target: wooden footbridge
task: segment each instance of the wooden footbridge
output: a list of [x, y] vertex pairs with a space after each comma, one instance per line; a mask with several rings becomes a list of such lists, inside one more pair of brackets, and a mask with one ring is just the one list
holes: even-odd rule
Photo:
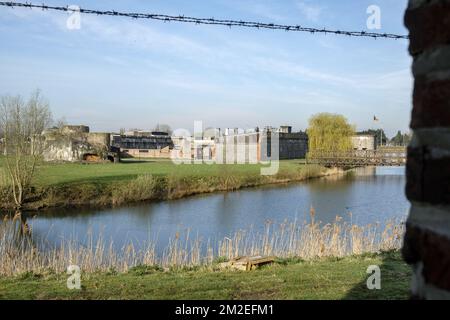
[[308, 155], [307, 162], [313, 164], [317, 164], [328, 167], [351, 167], [374, 166], [402, 166], [406, 164], [406, 148], [390, 147], [382, 147], [376, 150], [354, 150], [346, 152], [339, 152], [317, 151]]

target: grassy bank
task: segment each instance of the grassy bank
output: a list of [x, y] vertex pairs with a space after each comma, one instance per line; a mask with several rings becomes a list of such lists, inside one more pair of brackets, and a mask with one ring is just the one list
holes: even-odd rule
[[[66, 288], [67, 274], [58, 274], [36, 275], [29, 273], [14, 277], [0, 277], [0, 299], [407, 299], [410, 279], [410, 268], [402, 261], [399, 252], [386, 252], [381, 254], [368, 254], [354, 257], [320, 259], [309, 262], [291, 259], [280, 259], [274, 264], [251, 272], [235, 271], [217, 271], [210, 269], [175, 271], [162, 271], [154, 268], [136, 267], [123, 274], [108, 272], [81, 275], [82, 290], [78, 291], [71, 291]], [[379, 265], [381, 269], [381, 290], [368, 290], [366, 286], [366, 268], [371, 265]]]
[[[330, 170], [314, 165], [306, 165], [300, 160], [281, 161], [278, 174], [271, 176], [260, 176], [261, 165], [176, 165], [168, 160], [140, 162], [134, 161], [117, 164], [92, 164], [88, 165], [67, 163], [61, 164], [45, 164], [40, 167], [24, 206], [28, 210], [40, 209], [48, 207], [111, 206], [140, 201], [174, 199], [196, 194], [220, 191], [228, 191], [268, 184], [283, 183], [303, 180], [330, 174]], [[0, 184], [0, 192], [2, 196], [1, 207], [6, 208], [11, 207], [12, 199], [8, 195], [4, 171], [4, 167]]]

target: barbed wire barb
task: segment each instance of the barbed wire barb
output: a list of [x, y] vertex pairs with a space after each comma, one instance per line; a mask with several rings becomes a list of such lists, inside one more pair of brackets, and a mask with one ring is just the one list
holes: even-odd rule
[[139, 13], [130, 13], [115, 11], [107, 11], [87, 9], [81, 8], [77, 9], [61, 6], [51, 6], [44, 3], [40, 4], [36, 4], [25, 2], [0, 1], [0, 6], [12, 8], [18, 7], [23, 8], [38, 9], [74, 13], [74, 12], [95, 15], [105, 15], [115, 17], [126, 17], [134, 19], [143, 19], [158, 20], [164, 22], [169, 22], [192, 23], [196, 25], [211, 25], [226, 26], [230, 28], [234, 26], [238, 27], [259, 29], [283, 30], [287, 32], [307, 32], [311, 34], [326, 34], [346, 35], [352, 37], [362, 37], [396, 39], [409, 39], [409, 35], [403, 35], [387, 33], [382, 33], [359, 31], [347, 31], [327, 29], [326, 28], [320, 29], [308, 27], [303, 27], [300, 25], [285, 25], [279, 24], [227, 19], [203, 18], [198, 18], [181, 15], [176, 16], [161, 14]]

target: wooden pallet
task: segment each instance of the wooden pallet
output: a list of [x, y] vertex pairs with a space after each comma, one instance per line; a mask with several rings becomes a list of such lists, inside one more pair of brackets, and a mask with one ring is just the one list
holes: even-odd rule
[[263, 265], [269, 264], [275, 262], [275, 257], [252, 256], [250, 257], [238, 257], [229, 261], [229, 262], [222, 263], [218, 266], [223, 269], [232, 269], [246, 271], [250, 271], [255, 269]]

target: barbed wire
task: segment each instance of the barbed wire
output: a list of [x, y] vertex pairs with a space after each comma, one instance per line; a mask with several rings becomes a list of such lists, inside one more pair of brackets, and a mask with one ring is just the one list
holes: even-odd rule
[[256, 22], [239, 20], [224, 20], [212, 18], [198, 18], [181, 15], [177, 16], [161, 14], [141, 13], [128, 13], [116, 11], [107, 11], [87, 9], [81, 8], [77, 9], [67, 6], [52, 6], [44, 4], [36, 4], [25, 2], [26, 3], [7, 1], [1, 1], [0, 6], [4, 6], [13, 8], [18, 7], [35, 9], [50, 10], [74, 13], [78, 12], [83, 14], [102, 15], [120, 17], [126, 17], [136, 19], [149, 19], [167, 22], [172, 22], [191, 23], [199, 25], [217, 25], [230, 27], [238, 27], [262, 29], [282, 30], [292, 32], [306, 32], [314, 34], [330, 34], [343, 35], [355, 37], [370, 37], [375, 39], [379, 38], [398, 39], [409, 39], [409, 35], [402, 35], [386, 33], [382, 33], [359, 31], [349, 31], [312, 28], [299, 25], [284, 25], [280, 24]]

